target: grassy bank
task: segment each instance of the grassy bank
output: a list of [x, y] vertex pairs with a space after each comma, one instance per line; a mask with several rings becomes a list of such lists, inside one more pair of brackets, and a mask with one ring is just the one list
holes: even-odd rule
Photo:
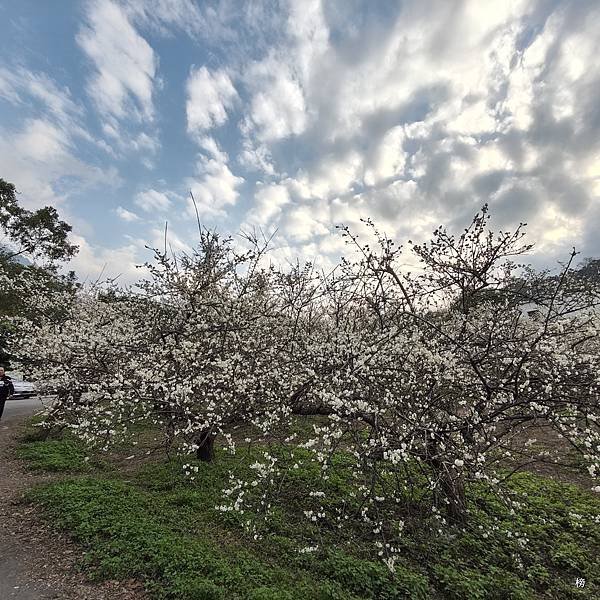
[[[571, 485], [527, 473], [516, 475], [509, 486], [521, 496], [521, 508], [513, 515], [481, 485], [468, 490], [473, 527], [468, 530], [446, 529], [433, 536], [419, 529], [408, 529], [403, 537], [401, 559], [393, 576], [383, 564], [369, 555], [370, 545], [335, 531], [312, 531], [297, 507], [314, 474], [309, 466], [289, 471], [282, 505], [276, 507], [270, 533], [257, 542], [241, 527], [247, 515], [216, 511], [233, 457], [221, 452], [213, 464], [189, 462], [199, 467], [195, 482], [184, 477], [180, 460], [148, 462], [134, 466], [131, 461], [84, 460], [87, 452], [72, 438], [49, 441], [23, 441], [18, 453], [35, 469], [64, 473], [59, 480], [29, 492], [28, 500], [40, 505], [50, 523], [68, 532], [86, 548], [86, 566], [95, 577], [139, 577], [156, 599], [186, 600], [217, 599], [285, 600], [326, 599], [330, 600], [455, 599], [571, 599], [600, 597], [600, 500], [591, 493]], [[341, 460], [338, 478], [333, 476], [327, 498], [331, 504], [348, 501]], [[315, 535], [322, 535], [319, 551], [299, 553]], [[243, 463], [236, 457], [236, 468], [246, 469], [255, 457], [248, 455]], [[576, 578], [585, 579], [585, 588], [575, 587]]]

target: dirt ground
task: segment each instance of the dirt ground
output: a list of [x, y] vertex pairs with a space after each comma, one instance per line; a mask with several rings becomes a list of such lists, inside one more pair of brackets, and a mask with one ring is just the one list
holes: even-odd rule
[[27, 472], [20, 461], [14, 457], [14, 448], [24, 417], [20, 415], [11, 415], [0, 422], [0, 600], [148, 600], [141, 584], [134, 581], [119, 582], [115, 581], [91, 582], [81, 568], [82, 550], [67, 538], [49, 529], [42, 521], [34, 508], [21, 501], [24, 490], [49, 478]]

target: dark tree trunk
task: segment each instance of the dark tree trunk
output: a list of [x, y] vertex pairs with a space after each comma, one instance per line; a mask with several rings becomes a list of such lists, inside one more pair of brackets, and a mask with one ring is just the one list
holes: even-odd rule
[[467, 505], [463, 479], [460, 477], [452, 478], [449, 473], [442, 473], [440, 481], [441, 489], [441, 496], [442, 502], [447, 501], [445, 508], [446, 515], [449, 522], [460, 525], [465, 523], [467, 519]]
[[439, 478], [439, 487], [435, 493], [434, 500], [437, 507], [444, 509], [448, 522], [460, 525], [465, 523], [467, 519], [467, 504], [464, 484], [464, 480], [460, 474], [453, 474], [439, 457], [437, 453], [437, 443], [434, 441], [428, 441], [428, 455], [426, 459], [427, 464], [431, 467], [433, 474]]
[[196, 451], [196, 458], [204, 462], [211, 462], [214, 457], [214, 443], [215, 437], [212, 433], [212, 429], [208, 428], [201, 431], [196, 440], [198, 447]]

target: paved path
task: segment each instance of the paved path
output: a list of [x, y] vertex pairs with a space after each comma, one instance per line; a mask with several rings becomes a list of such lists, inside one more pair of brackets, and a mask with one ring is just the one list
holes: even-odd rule
[[48, 475], [35, 475], [26, 471], [21, 462], [14, 455], [14, 448], [24, 416], [38, 411], [41, 405], [39, 399], [8, 401], [0, 426], [0, 600], [142, 600], [146, 598], [139, 585], [132, 581], [125, 582], [107, 581], [93, 585], [79, 567], [83, 551], [65, 536], [52, 531], [37, 515], [35, 508], [22, 502], [21, 495], [27, 488], [52, 478]]
[[42, 398], [37, 397], [26, 399], [11, 399], [6, 402], [3, 416], [0, 425], [6, 425], [7, 421], [12, 420], [16, 417], [30, 415], [34, 414], [44, 409], [49, 403], [51, 399], [47, 397]]

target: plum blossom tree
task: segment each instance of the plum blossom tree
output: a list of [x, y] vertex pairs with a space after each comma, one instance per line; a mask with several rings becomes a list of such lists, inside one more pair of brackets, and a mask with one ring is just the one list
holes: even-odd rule
[[288, 392], [290, 378], [288, 365], [280, 357], [285, 355], [289, 325], [281, 298], [272, 291], [276, 272], [272, 269], [259, 267], [268, 245], [251, 236], [246, 239], [251, 249], [240, 253], [235, 250], [230, 239], [222, 240], [213, 232], [201, 231], [199, 247], [191, 256], [172, 257], [157, 252], [155, 264], [150, 266], [152, 278], [141, 285], [142, 293], [135, 299], [148, 349], [144, 357], [145, 366], [135, 372], [141, 386], [151, 390], [152, 407], [166, 429], [169, 441], [182, 440], [184, 449], [196, 451], [198, 459], [212, 461], [215, 435], [222, 434], [233, 444], [229, 430], [240, 423], [252, 423], [257, 413], [266, 414], [268, 406], [276, 405]]
[[267, 246], [250, 236], [248, 252], [236, 253], [230, 239], [222, 240], [213, 232], [201, 231], [199, 246], [191, 255], [172, 256], [156, 250], [154, 262], [147, 265], [151, 276], [129, 290], [91, 288], [80, 292], [59, 314], [59, 318], [43, 316], [52, 304], [61, 305], [63, 295], [36, 299], [47, 307], [36, 311], [36, 320], [22, 319], [16, 352], [29, 355], [29, 366], [43, 386], [57, 394], [51, 422], [75, 429], [81, 436], [106, 448], [127, 435], [135, 421], [152, 422], [161, 430], [164, 448], [187, 452], [194, 451], [201, 460], [213, 459], [215, 435], [222, 434], [231, 440], [229, 428], [253, 421], [256, 412], [264, 413], [288, 394], [290, 361], [275, 360], [276, 356], [288, 353], [288, 337], [292, 330], [283, 299], [272, 291], [277, 271], [258, 267]]
[[29, 311], [13, 318], [15, 332], [12, 349], [36, 382], [41, 394], [54, 394], [56, 399], [45, 422], [49, 429], [70, 426], [91, 443], [106, 446], [116, 439], [117, 428], [120, 434], [137, 415], [135, 382], [127, 375], [136, 367], [136, 360], [142, 341], [136, 333], [132, 311], [124, 304], [103, 301], [102, 296], [97, 289], [80, 289], [74, 294], [71, 290], [39, 288], [37, 278], [26, 277], [10, 282], [15, 292], [28, 299]]
[[[507, 476], [533, 462], [556, 460], [534, 441], [540, 434], [552, 435], [584, 456], [593, 478], [600, 468], [600, 332], [598, 283], [573, 270], [574, 252], [558, 274], [535, 271], [516, 262], [532, 248], [524, 240], [524, 226], [512, 232], [492, 233], [486, 206], [457, 238], [439, 227], [430, 243], [408, 245], [421, 266], [411, 273], [402, 267], [404, 249], [368, 224], [377, 242], [372, 249], [346, 228], [341, 231], [355, 252], [330, 273], [318, 273], [312, 265], [275, 266], [267, 262], [268, 242], [249, 237], [248, 251], [238, 251], [232, 241], [202, 230], [198, 247], [191, 255], [173, 256], [157, 251], [148, 277], [134, 289], [105, 294], [87, 290], [57, 312], [22, 327], [21, 351], [28, 347], [41, 379], [59, 392], [54, 416], [88, 440], [104, 447], [127, 434], [135, 420], [151, 422], [162, 431], [165, 448], [212, 461], [217, 435], [231, 452], [246, 443], [261, 449], [249, 473], [233, 471], [220, 510], [246, 511], [249, 526], [258, 534], [260, 524], [268, 520], [292, 470], [306, 464], [318, 470], [299, 504], [313, 526], [363, 528], [392, 568], [404, 522], [469, 523], [465, 487], [481, 481], [502, 491]], [[340, 478], [340, 461], [351, 492], [349, 497], [328, 502], [328, 480]], [[61, 304], [59, 297], [38, 300], [46, 305]], [[298, 429], [298, 419], [310, 426]], [[235, 433], [243, 425], [243, 438]]]
[[[337, 273], [321, 282], [327, 299], [319, 298], [320, 321], [306, 328], [309, 351], [300, 359], [309, 373], [290, 400], [288, 413], [327, 417], [304, 444], [326, 474], [336, 470], [336, 459], [342, 452], [354, 458], [352, 474], [360, 502], [360, 512], [367, 525], [387, 537], [387, 546], [401, 506], [406, 515], [424, 500], [443, 521], [465, 523], [469, 514], [464, 485], [483, 480], [502, 489], [507, 458], [517, 471], [533, 462], [552, 461], [546, 449], [534, 444], [537, 434], [551, 432], [578, 451], [588, 462], [590, 475], [595, 476], [600, 464], [598, 340], [598, 289], [572, 271], [573, 253], [559, 274], [536, 273], [512, 261], [532, 248], [523, 242], [523, 226], [511, 233], [491, 233], [486, 207], [457, 239], [442, 228], [437, 230], [431, 243], [411, 246], [423, 267], [413, 275], [398, 268], [402, 249], [375, 231], [379, 243], [376, 251], [363, 244], [345, 228], [344, 233], [359, 252], [357, 262], [345, 262]], [[345, 515], [328, 513], [325, 502], [308, 511], [310, 517], [337, 524]], [[265, 481], [284, 474], [268, 455], [262, 466]], [[247, 489], [238, 482], [237, 489], [249, 501]], [[240, 497], [234, 495], [233, 506], [241, 507]]]

